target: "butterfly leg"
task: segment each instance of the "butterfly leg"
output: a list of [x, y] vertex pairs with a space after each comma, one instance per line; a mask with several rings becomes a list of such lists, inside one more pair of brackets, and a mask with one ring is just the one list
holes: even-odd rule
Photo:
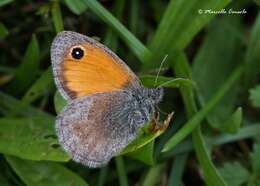
[[174, 112], [173, 112], [169, 114], [168, 115], [166, 119], [162, 122], [159, 121], [159, 112], [155, 112], [155, 113], [151, 122], [151, 126], [150, 130], [153, 132], [158, 132], [156, 131], [161, 130], [163, 131], [167, 129], [171, 120], [173, 116]]

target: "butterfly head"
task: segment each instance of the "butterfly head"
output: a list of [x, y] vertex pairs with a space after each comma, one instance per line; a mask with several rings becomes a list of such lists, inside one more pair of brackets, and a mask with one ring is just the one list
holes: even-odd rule
[[157, 104], [162, 100], [163, 96], [163, 88], [159, 87], [161, 88], [145, 88], [141, 89], [141, 92], [138, 92], [137, 98], [137, 100], [139, 96], [139, 99], [143, 102], [144, 102], [148, 105], [155, 105]]
[[148, 89], [148, 93], [147, 97], [155, 104], [157, 104], [162, 100], [163, 96], [163, 88], [161, 87], [157, 87], [159, 88], [152, 89]]

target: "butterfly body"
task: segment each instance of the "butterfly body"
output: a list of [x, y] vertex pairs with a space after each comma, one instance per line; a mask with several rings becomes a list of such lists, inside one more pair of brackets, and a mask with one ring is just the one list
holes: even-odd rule
[[63, 147], [71, 156], [76, 161], [90, 167], [99, 167], [107, 163], [110, 159], [121, 151], [126, 146], [137, 137], [139, 131], [147, 122], [151, 120], [155, 111], [155, 106], [161, 101], [163, 94], [162, 88], [153, 89], [145, 88], [140, 82], [133, 72], [125, 65], [123, 61], [103, 45], [87, 37], [77, 33], [67, 31], [59, 34], [54, 40], [51, 51], [51, 55], [56, 85], [63, 96], [68, 100], [68, 104], [61, 112], [57, 118], [56, 125], [56, 129], [59, 140]]

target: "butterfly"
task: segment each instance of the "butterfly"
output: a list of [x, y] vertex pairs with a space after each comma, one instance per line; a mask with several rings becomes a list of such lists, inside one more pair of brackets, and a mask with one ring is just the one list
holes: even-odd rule
[[106, 165], [112, 157], [116, 156], [120, 151], [136, 138], [140, 129], [149, 121], [151, 121], [156, 112], [155, 107], [163, 99], [163, 90], [161, 87], [155, 88], [147, 88], [143, 86], [139, 79], [131, 70], [120, 58], [104, 45], [88, 37], [78, 33], [70, 31], [63, 31], [54, 38], [51, 48], [51, 59], [55, 83], [58, 90], [68, 103], [58, 115], [56, 121], [56, 132], [60, 143], [67, 153], [69, 153], [73, 160], [86, 166], [94, 168]]

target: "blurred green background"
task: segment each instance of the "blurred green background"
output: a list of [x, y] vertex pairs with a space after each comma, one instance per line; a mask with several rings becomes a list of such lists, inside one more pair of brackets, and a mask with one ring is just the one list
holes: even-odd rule
[[[241, 0], [149, 0], [145, 1], [131, 0], [76, 0], [46, 1], [40, 0], [30, 1], [0, 0], [0, 154], [0, 186], [26, 185], [31, 186], [54, 186], [58, 185], [79, 186], [134, 186], [199, 186], [203, 185], [216, 186], [260, 186], [260, 59], [260, 26], [259, 1]], [[157, 86], [164, 83], [165, 95], [160, 109], [166, 113], [175, 112], [174, 118], [166, 131], [151, 133], [145, 131], [119, 155], [111, 160], [107, 166], [99, 169], [90, 169], [72, 161], [58, 144], [54, 129], [56, 113], [64, 106], [64, 102], [55, 89], [50, 63], [50, 45], [56, 34], [63, 30], [72, 30], [93, 37], [106, 45], [123, 59], [141, 79], [145, 86], [153, 86], [156, 75], [164, 57], [168, 56], [160, 73]], [[162, 112], [162, 119], [166, 116]]]

